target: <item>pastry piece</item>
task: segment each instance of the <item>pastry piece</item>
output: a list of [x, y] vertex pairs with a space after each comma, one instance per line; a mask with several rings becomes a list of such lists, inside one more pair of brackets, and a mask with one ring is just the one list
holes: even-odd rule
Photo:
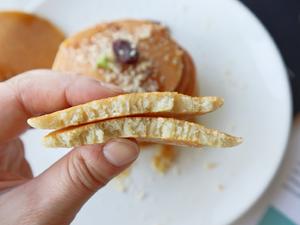
[[223, 99], [218, 97], [193, 97], [173, 92], [149, 92], [145, 93], [131, 93], [94, 101], [42, 116], [29, 119], [28, 122], [32, 127], [43, 129], [59, 129], [71, 126], [88, 123], [101, 120], [129, 116], [139, 115], [158, 116], [156, 115], [165, 116], [175, 116], [198, 115], [204, 114], [215, 110], [223, 105]]
[[[194, 88], [195, 81], [194, 66], [188, 54], [171, 38], [168, 30], [165, 26], [151, 21], [141, 20], [122, 20], [109, 23], [104, 23], [81, 32], [69, 38], [62, 43], [57, 54], [53, 67], [54, 70], [66, 72], [74, 72], [91, 76], [100, 80], [114, 84], [122, 88], [127, 92], [175, 91], [178, 87], [184, 93], [190, 93]], [[187, 83], [191, 86], [187, 89]]]
[[156, 117], [126, 117], [102, 121], [75, 127], [71, 127], [56, 131], [53, 132], [44, 137], [43, 143], [48, 147], [71, 147], [99, 143], [103, 143], [113, 138], [136, 138], [137, 140], [158, 143], [182, 146], [201, 147], [205, 146], [212, 147], [232, 147], [241, 143], [242, 139], [237, 137], [234, 137], [216, 130], [205, 128], [204, 126], [194, 123], [170, 118]]
[[51, 68], [57, 51], [60, 44], [64, 39], [64, 35], [61, 31], [48, 21], [35, 15], [21, 12], [13, 12], [5, 11], [0, 13], [0, 44], [1, 48], [0, 61], [0, 81], [3, 81], [13, 76], [28, 70], [40, 68]]

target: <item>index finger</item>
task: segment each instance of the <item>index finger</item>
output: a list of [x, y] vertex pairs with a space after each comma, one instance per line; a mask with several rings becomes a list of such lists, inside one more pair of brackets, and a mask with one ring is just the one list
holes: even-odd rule
[[0, 83], [0, 143], [15, 137], [24, 131], [27, 127], [27, 119], [34, 116], [52, 112], [72, 106], [84, 103], [92, 100], [114, 96], [123, 92], [120, 89], [112, 85], [103, 83], [88, 77], [68, 74], [67, 76], [60, 73], [48, 70], [36, 70], [34, 71], [27, 72], [5, 82]]

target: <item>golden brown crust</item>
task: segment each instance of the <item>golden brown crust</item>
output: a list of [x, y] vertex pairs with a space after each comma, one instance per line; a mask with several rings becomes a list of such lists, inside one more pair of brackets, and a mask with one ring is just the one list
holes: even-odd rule
[[42, 116], [29, 119], [28, 122], [32, 127], [44, 129], [60, 129], [65, 127], [88, 123], [112, 118], [129, 116], [140, 115], [157, 116], [159, 115], [164, 116], [201, 115], [215, 110], [223, 105], [223, 99], [218, 97], [193, 97], [173, 92], [149, 92], [145, 93], [132, 93], [104, 99], [97, 100], [81, 105], [76, 106], [63, 110]]
[[84, 145], [88, 144], [103, 143], [112, 138], [122, 137], [127, 138], [136, 138], [140, 140], [153, 142], [186, 146], [200, 147], [204, 146], [217, 147], [231, 147], [240, 143], [241, 139], [222, 133], [218, 131], [206, 128], [198, 124], [188, 122], [169, 118], [139, 117], [130, 117], [128, 118], [120, 118], [74, 127], [68, 128], [58, 131], [53, 132], [45, 137], [44, 142], [48, 147], [70, 147]]
[[183, 60], [183, 66], [184, 64], [183, 73], [181, 79], [178, 86], [177, 85], [176, 91], [180, 93], [192, 96], [194, 96], [198, 94], [199, 90], [198, 89], [196, 93], [197, 86], [196, 75], [196, 70], [192, 58], [187, 51], [184, 51]]
[[22, 12], [10, 11], [0, 12], [0, 44], [1, 48], [0, 61], [0, 81], [5, 80], [15, 75], [31, 69], [44, 68], [51, 68], [54, 58], [60, 44], [64, 39], [63, 33], [47, 20], [34, 15]]
[[[61, 45], [56, 57], [53, 67], [54, 70], [84, 74], [104, 81], [116, 84], [128, 92], [163, 91], [174, 91], [178, 85], [182, 76], [188, 77], [190, 74], [184, 74], [184, 67], [190, 67], [194, 65], [184, 65], [187, 61], [184, 60], [184, 52], [175, 41], [171, 38], [167, 29], [163, 26], [153, 22], [144, 20], [124, 20], [108, 23], [104, 23], [81, 32], [69, 38]], [[111, 55], [111, 50], [112, 42], [118, 38], [131, 40], [135, 44], [140, 55], [138, 65], [129, 67], [121, 72], [116, 64], [110, 73], [105, 69], [97, 68], [96, 63], [98, 56], [102, 54]], [[133, 85], [129, 85], [130, 82], [137, 83]], [[134, 76], [128, 75], [135, 72]], [[120, 76], [116, 75], [120, 73]]]
[[72, 147], [90, 144], [103, 143], [113, 138], [136, 138], [137, 140], [174, 145], [182, 146], [201, 147], [205, 146], [212, 147], [232, 147], [241, 143], [243, 139], [236, 137], [234, 137], [216, 130], [206, 128], [198, 124], [170, 118], [140, 117], [129, 117], [127, 118], [119, 118], [83, 125], [76, 127], [72, 127], [57, 131], [55, 131], [45, 136], [43, 142], [48, 147]]

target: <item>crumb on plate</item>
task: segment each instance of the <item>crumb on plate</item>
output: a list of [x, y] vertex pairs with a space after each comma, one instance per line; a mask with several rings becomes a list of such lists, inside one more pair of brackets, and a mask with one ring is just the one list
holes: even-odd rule
[[116, 177], [115, 177], [113, 181], [114, 181], [114, 186], [117, 191], [122, 192], [126, 192], [128, 188], [129, 184], [128, 183], [128, 179], [127, 179], [130, 174], [131, 170], [131, 167], [128, 168], [121, 173]]
[[219, 192], [223, 192], [225, 188], [224, 185], [220, 184], [217, 186], [217, 188]]
[[153, 168], [161, 174], [165, 174], [169, 169], [172, 165], [176, 159], [176, 151], [172, 146], [166, 145], [162, 145], [158, 152], [154, 156], [152, 160], [152, 164]]
[[144, 200], [146, 196], [146, 193], [142, 190], [140, 191], [136, 194], [136, 198], [140, 201]]
[[207, 170], [211, 170], [215, 169], [219, 166], [218, 163], [214, 162], [208, 162], [204, 164], [204, 168]]

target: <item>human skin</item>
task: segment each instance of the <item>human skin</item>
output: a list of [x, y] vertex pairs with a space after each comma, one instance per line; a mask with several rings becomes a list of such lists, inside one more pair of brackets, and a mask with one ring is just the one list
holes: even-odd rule
[[83, 76], [62, 74], [48, 70], [37, 70], [24, 73], [4, 82], [0, 82], [0, 220], [2, 225], [58, 225], [70, 224], [80, 209], [89, 198], [115, 176], [128, 167], [137, 157], [140, 149], [134, 140], [122, 139], [115, 139], [101, 145], [84, 146], [75, 148], [37, 177], [33, 177], [31, 169], [24, 156], [24, 148], [19, 136], [28, 129], [27, 119], [34, 116], [52, 112], [93, 100], [117, 95], [123, 92], [116, 87]]

